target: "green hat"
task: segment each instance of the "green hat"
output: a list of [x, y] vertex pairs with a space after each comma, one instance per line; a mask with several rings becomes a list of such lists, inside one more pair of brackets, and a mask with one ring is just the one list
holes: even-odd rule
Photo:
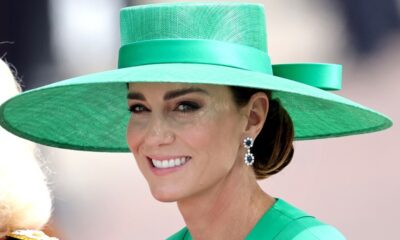
[[289, 113], [294, 123], [296, 139], [313, 139], [349, 135], [377, 131], [390, 127], [392, 123], [386, 116], [327, 91], [341, 89], [341, 66], [333, 64], [303, 63], [272, 65], [267, 50], [265, 18], [263, 5], [247, 3], [166, 3], [123, 8], [120, 15], [121, 35], [118, 69], [86, 75], [70, 79], [25, 92], [5, 102], [0, 108], [0, 125], [14, 134], [41, 144], [63, 148], [94, 151], [121, 152], [129, 151], [126, 141], [126, 129], [130, 116], [127, 105], [127, 82], [166, 82], [200, 84], [215, 84], [272, 90], [272, 98], [278, 98]]

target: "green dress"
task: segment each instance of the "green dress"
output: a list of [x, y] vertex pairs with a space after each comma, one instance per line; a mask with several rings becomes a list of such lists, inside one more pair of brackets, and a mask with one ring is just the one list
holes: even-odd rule
[[[338, 230], [331, 226], [324, 223], [291, 205], [281, 199], [277, 199], [273, 206], [261, 217], [255, 226], [244, 240], [344, 240], [345, 238]], [[192, 240], [190, 233], [186, 227], [168, 238], [167, 240]]]

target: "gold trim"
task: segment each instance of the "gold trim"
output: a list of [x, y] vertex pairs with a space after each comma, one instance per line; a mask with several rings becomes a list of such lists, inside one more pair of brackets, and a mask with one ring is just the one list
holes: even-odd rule
[[7, 235], [7, 237], [11, 237], [20, 240], [59, 240], [56, 238], [47, 236], [46, 234], [41, 231], [37, 230], [16, 230]]

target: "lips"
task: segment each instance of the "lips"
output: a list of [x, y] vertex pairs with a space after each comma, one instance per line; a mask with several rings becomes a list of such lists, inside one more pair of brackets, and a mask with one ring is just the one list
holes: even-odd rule
[[148, 158], [151, 162], [154, 168], [159, 169], [165, 169], [177, 167], [181, 166], [187, 163], [191, 158], [192, 157], [186, 156], [182, 156], [178, 157], [167, 157], [169, 158], [162, 157], [164, 158], [156, 157], [148, 157]]

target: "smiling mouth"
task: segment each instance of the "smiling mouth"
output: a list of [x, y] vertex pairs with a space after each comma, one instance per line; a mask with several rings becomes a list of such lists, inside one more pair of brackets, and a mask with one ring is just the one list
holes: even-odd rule
[[164, 169], [176, 167], [181, 166], [185, 164], [192, 159], [188, 156], [184, 156], [182, 157], [178, 157], [169, 159], [161, 160], [148, 158], [152, 164], [154, 168], [160, 169]]

